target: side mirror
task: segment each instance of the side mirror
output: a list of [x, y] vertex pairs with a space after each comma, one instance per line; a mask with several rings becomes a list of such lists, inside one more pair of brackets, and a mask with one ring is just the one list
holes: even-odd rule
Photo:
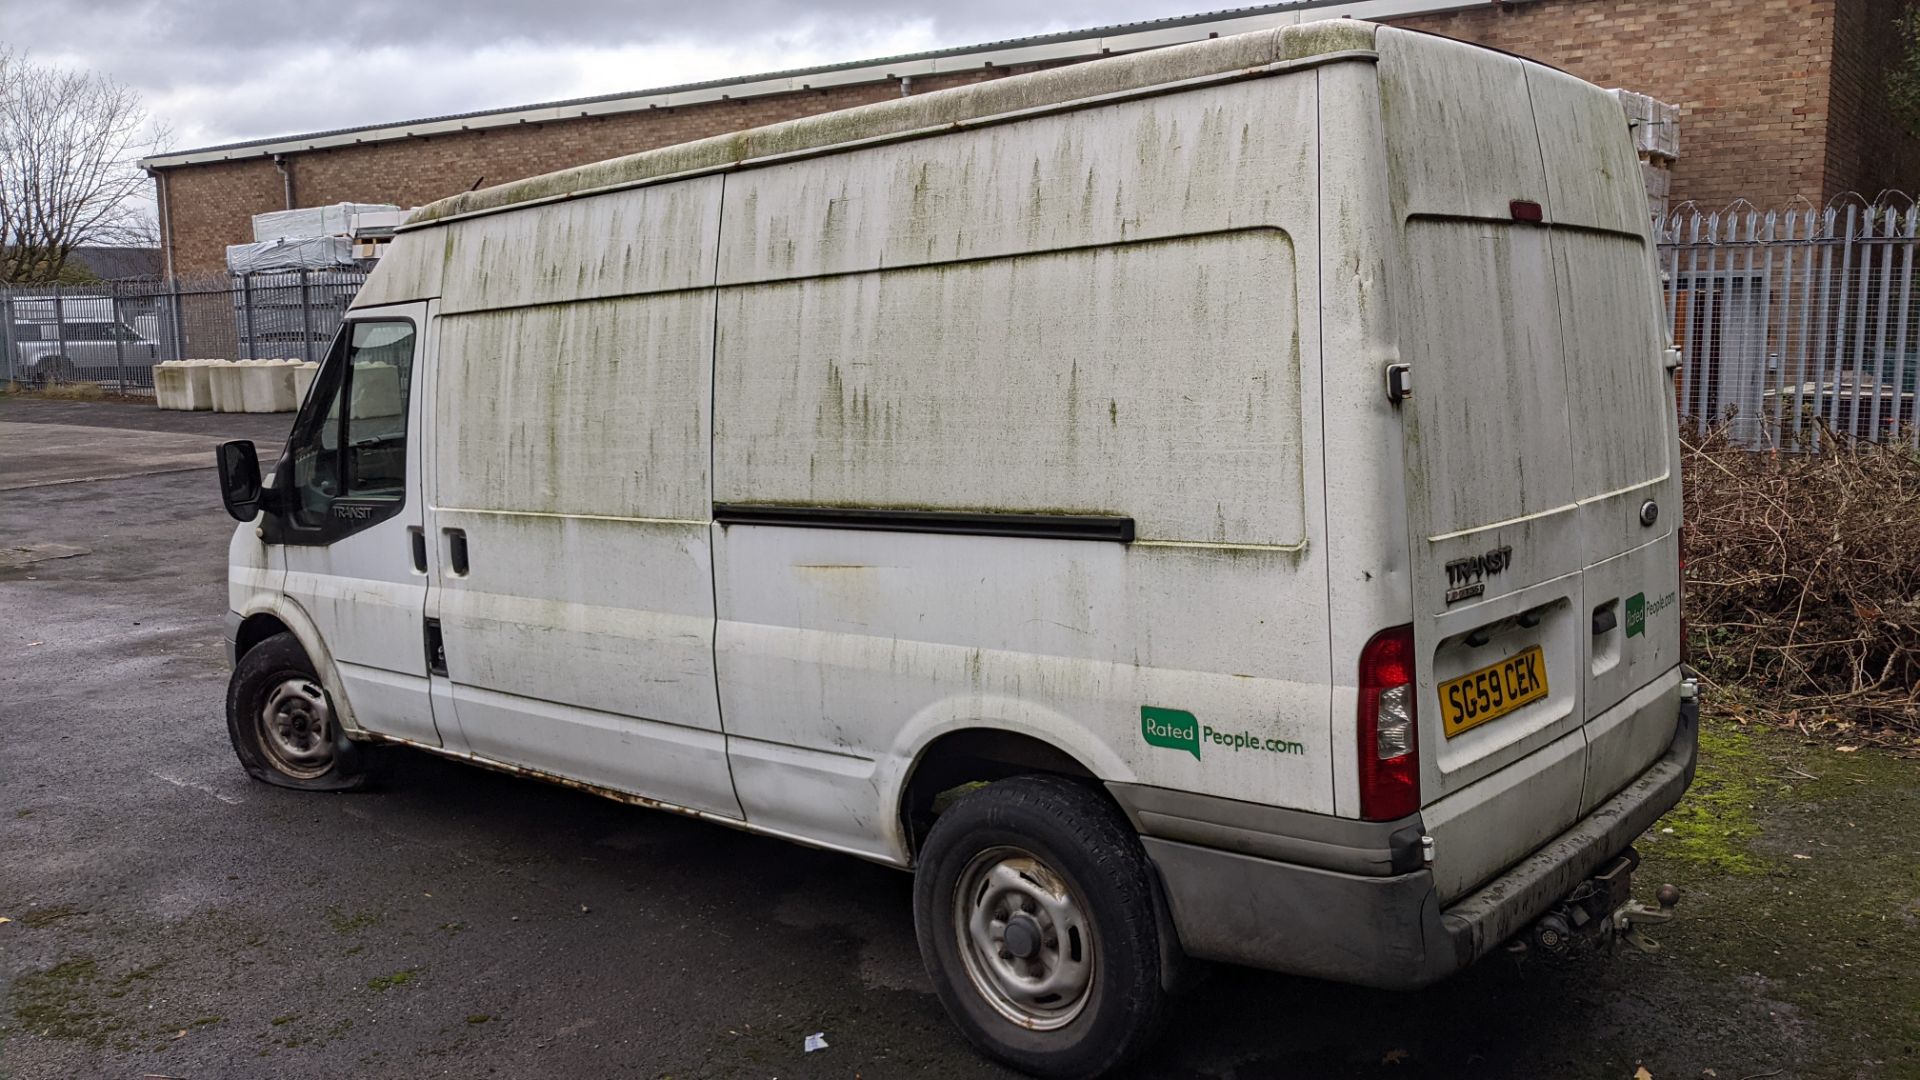
[[215, 451], [223, 502], [228, 513], [237, 520], [244, 522], [252, 520], [259, 512], [263, 491], [259, 462], [254, 444], [250, 441], [241, 440], [224, 443]]

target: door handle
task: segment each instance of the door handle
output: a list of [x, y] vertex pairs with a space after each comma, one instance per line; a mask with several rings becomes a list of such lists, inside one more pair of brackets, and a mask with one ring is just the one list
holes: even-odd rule
[[1618, 624], [1615, 601], [1608, 601], [1595, 610], [1592, 617], [1592, 632], [1595, 637], [1614, 631]]
[[416, 572], [422, 574], [427, 573], [427, 550], [424, 530], [420, 527], [408, 527], [413, 567]]
[[448, 541], [449, 567], [455, 576], [467, 576], [469, 569], [468, 545], [464, 530], [450, 528], [442, 530]]

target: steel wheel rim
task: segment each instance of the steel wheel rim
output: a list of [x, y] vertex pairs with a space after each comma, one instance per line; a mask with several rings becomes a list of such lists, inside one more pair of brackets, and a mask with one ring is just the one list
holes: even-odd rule
[[260, 744], [276, 769], [294, 778], [313, 779], [325, 774], [334, 764], [333, 727], [331, 713], [323, 689], [311, 678], [300, 676], [285, 678], [269, 691], [258, 716]]
[[976, 991], [1006, 1019], [1028, 1030], [1053, 1031], [1074, 1021], [1091, 998], [1096, 974], [1093, 923], [1079, 897], [1063, 877], [1030, 852], [1010, 847], [997, 847], [975, 854], [958, 877], [953, 908], [953, 927], [966, 971]]

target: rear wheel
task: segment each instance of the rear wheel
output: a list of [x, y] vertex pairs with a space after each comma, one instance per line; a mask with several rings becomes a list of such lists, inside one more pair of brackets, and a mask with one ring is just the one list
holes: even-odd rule
[[1063, 777], [1029, 776], [996, 782], [964, 796], [937, 819], [924, 847], [915, 883], [916, 928], [924, 961], [949, 1016], [978, 1050], [1019, 1070], [1047, 1077], [1096, 1077], [1128, 1062], [1156, 1037], [1168, 1004], [1161, 982], [1159, 928], [1152, 898], [1152, 870], [1136, 835], [1121, 814], [1097, 790]]
[[230, 682], [227, 705], [229, 737], [242, 765], [255, 780], [302, 790], [339, 791], [360, 787], [366, 779], [356, 750], [336, 721], [330, 700], [299, 643], [289, 632], [270, 637], [240, 657]]

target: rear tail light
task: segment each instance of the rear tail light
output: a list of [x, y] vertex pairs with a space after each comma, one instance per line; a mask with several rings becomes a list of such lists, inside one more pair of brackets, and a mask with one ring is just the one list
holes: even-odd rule
[[1415, 689], [1414, 635], [1411, 625], [1380, 631], [1364, 647], [1359, 664], [1358, 746], [1361, 818], [1373, 821], [1395, 820], [1418, 811], [1420, 799]]

